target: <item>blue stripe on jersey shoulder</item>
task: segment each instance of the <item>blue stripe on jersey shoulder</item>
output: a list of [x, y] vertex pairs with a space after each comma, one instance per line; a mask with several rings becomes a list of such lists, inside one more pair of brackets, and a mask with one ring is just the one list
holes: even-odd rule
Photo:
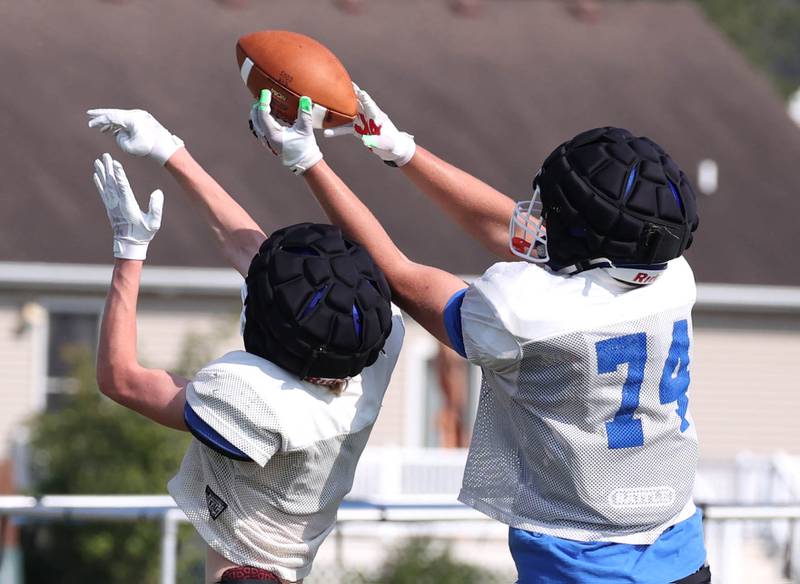
[[206, 446], [229, 458], [241, 461], [252, 461], [252, 459], [222, 436], [208, 424], [196, 414], [187, 401], [184, 408], [184, 420], [189, 430], [193, 436]]
[[511, 528], [509, 535], [509, 544], [518, 572], [518, 584], [582, 584], [586, 583], [621, 584], [664, 584], [685, 578], [702, 567], [706, 560], [701, 513], [699, 509], [692, 517], [665, 530], [652, 545], [635, 545], [607, 542], [583, 542], [564, 539], [538, 533]]
[[461, 314], [461, 309], [467, 288], [464, 288], [453, 295], [448, 301], [445, 307], [443, 316], [445, 326], [450, 342], [451, 347], [463, 357], [467, 358], [463, 337]]

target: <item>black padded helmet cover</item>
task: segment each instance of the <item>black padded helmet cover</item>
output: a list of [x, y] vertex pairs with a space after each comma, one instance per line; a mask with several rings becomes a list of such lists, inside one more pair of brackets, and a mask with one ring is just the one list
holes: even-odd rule
[[247, 297], [245, 304], [244, 344], [247, 351], [262, 357], [301, 377], [345, 379], [359, 374], [363, 368], [375, 362], [391, 330], [391, 297], [388, 285], [383, 274], [363, 247], [344, 238], [339, 228], [331, 225], [304, 223], [277, 230], [264, 242], [251, 263], [246, 281]]
[[558, 147], [548, 156], [534, 182], [540, 188], [551, 265], [556, 268], [578, 264], [596, 258], [606, 258], [618, 266], [643, 266], [658, 265], [680, 256], [692, 244], [692, 235], [698, 225], [695, 193], [687, 177], [659, 145], [645, 137], [636, 137], [624, 129], [605, 127], [584, 132]]

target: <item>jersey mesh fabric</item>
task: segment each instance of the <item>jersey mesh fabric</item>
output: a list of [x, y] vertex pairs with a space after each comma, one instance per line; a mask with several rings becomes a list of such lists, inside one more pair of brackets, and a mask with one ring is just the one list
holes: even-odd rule
[[[185, 456], [179, 474], [169, 483], [169, 492], [208, 545], [232, 562], [270, 570], [291, 581], [300, 579], [309, 574], [317, 550], [334, 526], [337, 511], [342, 499], [350, 490], [357, 462], [371, 432], [371, 426], [359, 432], [320, 442], [303, 451], [276, 454], [263, 466], [229, 459], [193, 440]], [[215, 518], [211, 513], [222, 508], [209, 506], [207, 488], [225, 509]]]
[[[226, 433], [233, 436], [232, 444], [247, 454], [254, 461], [262, 465], [282, 447], [282, 437], [280, 433], [280, 410], [269, 401], [262, 399], [261, 394], [258, 390], [258, 380], [253, 380], [242, 374], [238, 367], [228, 367], [212, 364], [199, 371], [187, 389], [187, 401], [201, 417], [215, 428], [219, 427], [228, 428]], [[232, 361], [230, 354], [224, 357], [223, 361]]]
[[376, 363], [351, 380], [344, 392], [338, 397], [326, 389], [302, 381], [265, 360], [243, 352], [233, 352], [203, 368], [187, 389], [187, 401], [201, 418], [234, 445], [252, 458], [254, 462], [240, 462], [226, 457], [194, 440], [190, 445], [177, 475], [169, 482], [169, 492], [203, 538], [213, 549], [234, 563], [267, 569], [290, 581], [304, 578], [310, 571], [315, 554], [334, 525], [338, 507], [352, 485], [356, 466], [376, 419], [403, 341], [404, 329], [399, 311], [395, 311], [392, 333]]
[[[511, 365], [502, 359], [497, 369], [484, 366], [479, 407], [460, 500], [513, 527], [581, 541], [612, 541], [641, 544], [653, 543], [666, 528], [691, 516], [695, 510], [691, 497], [698, 452], [696, 430], [688, 411], [679, 416], [675, 402], [662, 404], [659, 385], [672, 343], [674, 322], [686, 319], [691, 339], [690, 302], [682, 301], [693, 294], [693, 279], [682, 282], [692, 290], [681, 292], [672, 306], [654, 301], [668, 298], [675, 281], [646, 298], [628, 303], [623, 289], [595, 274], [586, 281], [599, 287], [588, 314], [602, 313], [585, 328], [570, 324], [560, 327], [560, 334], [532, 339], [518, 333], [533, 325], [533, 330], [547, 329], [546, 319], [560, 317], [557, 304], [543, 309], [534, 320], [506, 324], [515, 331], [521, 357]], [[641, 421], [643, 445], [610, 448], [607, 426], [620, 412], [629, 365], [623, 362], [609, 373], [598, 374], [598, 343], [629, 335], [645, 335], [646, 356], [641, 356], [644, 368], [633, 419]], [[563, 287], [559, 304], [568, 307], [571, 303], [580, 321], [581, 303], [588, 303], [587, 282], [573, 288]], [[480, 339], [472, 320], [464, 320], [465, 336], [473, 343]], [[493, 297], [491, 310], [501, 318], [506, 312], [503, 298]], [[621, 442], [634, 445], [637, 437], [624, 434], [624, 423]], [[484, 355], [491, 352], [491, 346], [476, 350], [468, 348], [468, 353]], [[628, 313], [639, 318], [618, 320], [628, 304]], [[608, 304], [605, 321], [601, 309]]]

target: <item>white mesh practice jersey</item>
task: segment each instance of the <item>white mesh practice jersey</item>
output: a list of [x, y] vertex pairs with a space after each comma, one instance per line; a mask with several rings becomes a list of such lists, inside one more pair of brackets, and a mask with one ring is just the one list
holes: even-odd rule
[[402, 344], [405, 329], [399, 311], [393, 307], [392, 331], [377, 361], [348, 383], [347, 388], [339, 397], [324, 387], [305, 382], [272, 363], [243, 351], [232, 352], [204, 367], [186, 389], [187, 401], [199, 417], [255, 462], [240, 462], [226, 457], [193, 439], [177, 475], [169, 482], [169, 492], [207, 543], [233, 563], [269, 569], [290, 582], [307, 576], [319, 546], [333, 528], [339, 504], [351, 488], [356, 466], [375, 422]]
[[635, 288], [613, 279], [605, 269], [595, 269], [571, 276], [559, 276], [526, 262], [497, 263], [467, 290], [460, 313], [467, 357], [483, 369], [483, 385], [460, 500], [513, 527], [581, 541], [609, 541], [639, 544], [651, 544], [666, 528], [691, 516], [695, 511], [691, 496], [698, 454], [695, 427], [688, 410], [689, 368], [692, 336], [691, 311], [697, 293], [692, 272], [684, 258], [671, 261], [663, 274], [653, 284]]

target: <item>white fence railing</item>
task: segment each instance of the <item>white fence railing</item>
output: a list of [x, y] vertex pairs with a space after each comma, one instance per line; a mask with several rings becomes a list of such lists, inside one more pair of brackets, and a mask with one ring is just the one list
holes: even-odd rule
[[[54, 495], [39, 498], [20, 496], [0, 496], [0, 517], [25, 518], [42, 520], [99, 521], [124, 521], [155, 520], [161, 522], [161, 559], [160, 584], [174, 584], [176, 580], [176, 560], [178, 548], [178, 523], [189, 521], [170, 496], [159, 495], [147, 496], [70, 496]], [[411, 505], [401, 504], [391, 505], [362, 501], [345, 501], [337, 514], [337, 523], [362, 522], [390, 522], [399, 523], [418, 522], [489, 521], [487, 517], [468, 507], [458, 504]]]
[[[177, 533], [179, 522], [188, 521], [169, 496], [47, 496], [40, 498], [17, 496], [0, 496], [0, 517], [23, 518], [54, 521], [62, 520], [79, 521], [127, 521], [152, 520], [161, 522], [161, 561], [160, 584], [172, 584], [176, 582]], [[492, 521], [471, 508], [458, 504], [405, 504], [365, 501], [346, 501], [340, 509], [337, 520], [342, 525], [350, 522], [431, 523], [466, 521]], [[788, 522], [790, 534], [800, 525], [800, 504], [788, 505], [717, 505], [703, 505], [708, 531], [714, 533], [716, 527], [721, 528], [720, 533], [730, 535], [725, 526], [747, 522]], [[786, 554], [784, 567], [787, 575], [793, 573], [792, 554]], [[718, 573], [728, 559], [723, 556], [716, 558]], [[722, 541], [721, 551], [727, 549]]]
[[[753, 505], [762, 502], [767, 502], [774, 505], [800, 505], [800, 458], [782, 454], [773, 455], [768, 457], [743, 454], [736, 459], [737, 489], [735, 501], [740, 504]], [[778, 558], [782, 565], [782, 573], [793, 582], [800, 582], [800, 522], [775, 521], [763, 522], [754, 521], [744, 526], [746, 534], [754, 535], [764, 542], [773, 556]]]
[[[787, 579], [800, 584], [800, 459], [787, 456], [741, 456], [734, 462], [701, 464], [695, 485], [694, 499], [705, 502], [706, 540], [715, 580], [726, 584], [746, 581], [746, 568], [755, 561], [769, 564], [775, 574], [781, 572]], [[335, 531], [336, 545], [331, 546], [338, 554], [342, 548], [346, 557], [352, 538], [375, 533], [427, 533], [436, 537], [459, 539], [464, 532], [456, 522], [474, 521], [472, 529], [497, 539], [498, 549], [504, 548], [504, 530], [484, 516], [456, 502], [466, 457], [466, 450], [368, 448], [362, 456], [350, 496], [339, 512], [340, 528]], [[169, 496], [48, 496], [40, 498], [0, 496], [0, 517], [15, 517], [41, 521], [77, 520], [82, 521], [128, 521], [147, 520], [160, 522], [162, 531], [161, 584], [174, 584], [178, 524], [186, 520]], [[757, 548], [760, 555], [755, 559], [742, 552]], [[341, 558], [334, 554], [338, 566]]]

